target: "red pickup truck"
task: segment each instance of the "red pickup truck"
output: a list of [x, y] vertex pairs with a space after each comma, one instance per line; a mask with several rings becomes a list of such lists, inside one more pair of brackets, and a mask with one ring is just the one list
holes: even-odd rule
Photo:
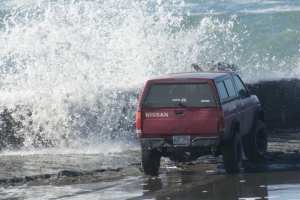
[[148, 175], [158, 175], [161, 157], [168, 157], [173, 161], [183, 162], [197, 159], [199, 157], [205, 155], [222, 155], [224, 168], [227, 173], [238, 173], [241, 169], [243, 152], [247, 159], [254, 161], [258, 161], [263, 159], [267, 151], [267, 132], [264, 123], [264, 112], [256, 95], [250, 95], [243, 82], [237, 73], [233, 72], [219, 71], [198, 71], [192, 72], [176, 73], [148, 80], [145, 85], [139, 100], [136, 116], [136, 129], [137, 135], [140, 140], [141, 150], [141, 163], [144, 173]]

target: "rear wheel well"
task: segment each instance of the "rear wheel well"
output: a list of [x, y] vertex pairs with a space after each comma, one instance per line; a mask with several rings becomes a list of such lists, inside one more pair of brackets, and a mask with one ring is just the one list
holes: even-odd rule
[[229, 134], [222, 138], [221, 141], [221, 142], [224, 141], [230, 140], [234, 135], [236, 132], [239, 133], [240, 133], [240, 125], [239, 121], [235, 120], [234, 120], [231, 125], [231, 128]]

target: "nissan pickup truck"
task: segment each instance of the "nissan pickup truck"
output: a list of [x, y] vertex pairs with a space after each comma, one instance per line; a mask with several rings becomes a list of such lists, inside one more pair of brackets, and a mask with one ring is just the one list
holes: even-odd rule
[[239, 75], [235, 72], [219, 71], [197, 71], [191, 72], [175, 73], [155, 78], [147, 81], [141, 94], [138, 105], [136, 116], [136, 133], [140, 141], [141, 151], [141, 165], [144, 173], [148, 175], [157, 176], [160, 166], [161, 157], [168, 157], [171, 161], [180, 162], [184, 162], [195, 160], [199, 157], [205, 155], [222, 155], [224, 168], [227, 173], [239, 173], [242, 165], [242, 157], [243, 153], [248, 160], [255, 161], [259, 161], [263, 159], [267, 151], [267, 132], [264, 123], [264, 112], [256, 95], [251, 95], [248, 91]]

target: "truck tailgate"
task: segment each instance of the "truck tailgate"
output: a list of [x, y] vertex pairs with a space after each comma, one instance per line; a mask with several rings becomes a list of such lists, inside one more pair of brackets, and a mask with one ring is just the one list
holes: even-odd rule
[[143, 134], [149, 134], [172, 135], [183, 135], [187, 134], [191, 135], [208, 136], [211, 132], [214, 136], [218, 131], [218, 127], [217, 108], [158, 108], [160, 109], [152, 108], [144, 108], [142, 111], [142, 126]]

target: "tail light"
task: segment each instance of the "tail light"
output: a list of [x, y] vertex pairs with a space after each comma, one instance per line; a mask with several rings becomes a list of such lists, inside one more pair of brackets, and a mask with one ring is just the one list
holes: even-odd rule
[[219, 132], [224, 132], [225, 130], [224, 115], [224, 114], [223, 110], [219, 110], [221, 111], [218, 111], [218, 128]]
[[141, 109], [138, 107], [136, 114], [136, 132], [138, 135], [138, 137], [141, 137], [142, 132], [141, 129]]

